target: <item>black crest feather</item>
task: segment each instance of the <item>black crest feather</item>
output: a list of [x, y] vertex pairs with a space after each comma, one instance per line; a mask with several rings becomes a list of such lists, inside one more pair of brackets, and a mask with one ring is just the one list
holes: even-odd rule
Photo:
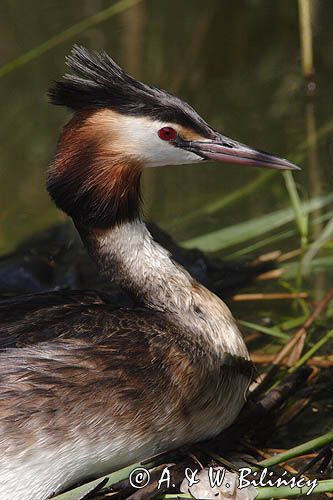
[[90, 52], [83, 47], [75, 45], [66, 60], [71, 72], [64, 75], [63, 79], [54, 83], [48, 93], [51, 104], [65, 106], [73, 110], [101, 108], [109, 108], [121, 113], [136, 116], [147, 116], [164, 121], [174, 122], [190, 128], [207, 137], [212, 136], [213, 132], [206, 122], [187, 103], [163, 90], [149, 86], [134, 79], [118, 66], [106, 52]]

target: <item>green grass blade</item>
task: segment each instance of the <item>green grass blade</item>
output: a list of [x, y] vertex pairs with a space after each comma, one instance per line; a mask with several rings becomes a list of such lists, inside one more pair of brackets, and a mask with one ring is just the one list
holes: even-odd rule
[[177, 228], [189, 223], [193, 220], [195, 220], [203, 215], [212, 215], [241, 200], [253, 193], [259, 188], [261, 187], [273, 177], [271, 176], [277, 175], [277, 173], [273, 171], [259, 173], [255, 179], [229, 194], [205, 205], [184, 215], [179, 217], [168, 226], [173, 229]]
[[299, 196], [294, 179], [292, 172], [288, 171], [284, 171], [283, 175], [291, 203], [294, 210], [296, 224], [297, 224], [301, 239], [301, 247], [302, 249], [306, 248], [308, 239], [308, 214], [302, 210], [302, 203]]
[[[211, 252], [217, 251], [238, 244], [267, 233], [284, 225], [290, 222], [294, 219], [294, 211], [291, 207], [262, 216], [219, 230], [208, 233], [182, 242], [182, 245], [186, 248], [198, 247], [204, 251]], [[315, 198], [302, 204], [302, 212], [309, 213], [327, 205], [333, 201], [333, 193], [328, 195]]]
[[273, 243], [277, 243], [292, 237], [296, 234], [295, 228], [290, 230], [284, 231], [270, 236], [266, 238], [262, 238], [258, 241], [250, 245], [244, 246], [240, 249], [229, 254], [222, 256], [225, 258], [230, 258], [235, 259], [243, 257], [255, 252], [262, 248], [272, 244]]
[[[168, 228], [173, 230], [177, 227], [181, 226], [182, 227], [198, 217], [204, 215], [212, 215], [235, 203], [239, 200], [245, 201], [243, 199], [255, 192], [258, 188], [263, 186], [273, 176], [278, 174], [273, 171], [268, 172], [264, 172], [257, 176], [253, 181], [224, 197], [202, 206], [198, 209], [179, 217], [174, 221], [167, 225]], [[329, 120], [312, 136], [310, 144], [308, 139], [300, 144], [294, 152], [289, 154], [288, 156], [294, 163], [299, 164], [303, 162], [310, 150], [329, 134], [333, 129], [333, 120]]]
[[[327, 271], [331, 271], [333, 267], [333, 260], [331, 256], [319, 258], [312, 260], [311, 265], [304, 269], [303, 274], [306, 275], [320, 271], [324, 270]], [[299, 262], [292, 262], [290, 263], [284, 263], [283, 266], [285, 270], [284, 279], [290, 280], [296, 277], [298, 273], [299, 267]]]
[[238, 320], [237, 322], [241, 325], [259, 332], [268, 335], [286, 340], [290, 338], [290, 336], [283, 332], [277, 327], [270, 328], [250, 322], [242, 320]]
[[330, 330], [328, 333], [317, 342], [300, 358], [296, 364], [289, 369], [289, 373], [293, 372], [305, 363], [324, 345], [328, 342], [333, 339], [333, 330]]
[[303, 262], [303, 266], [306, 267], [310, 264], [311, 261], [316, 255], [325, 243], [330, 240], [333, 236], [333, 217], [327, 224], [317, 239], [310, 246], [307, 252], [304, 257]]
[[[118, 482], [123, 480], [127, 478], [131, 472], [133, 470], [139, 467], [143, 467], [141, 463], [137, 463], [118, 470], [109, 474], [104, 475], [97, 479], [84, 484], [71, 490], [51, 498], [54, 500], [77, 500], [81, 496], [88, 492], [100, 483], [104, 478], [108, 478], [108, 481], [104, 487], [109, 487]], [[145, 465], [145, 468], [149, 468], [149, 465]]]
[[267, 459], [258, 462], [259, 465], [263, 467], [269, 467], [286, 461], [292, 458], [311, 452], [316, 449], [320, 448], [329, 444], [333, 441], [333, 429], [331, 431], [323, 435], [292, 448]]
[[[301, 488], [295, 487], [282, 486], [280, 487], [269, 487], [257, 488], [258, 495], [254, 498], [257, 500], [270, 499], [276, 499], [297, 497], [305, 495], [312, 490], [312, 487], [305, 486]], [[312, 492], [310, 498], [314, 495], [322, 493], [329, 492], [333, 491], [333, 480], [325, 480], [321, 481], [318, 481], [317, 485]]]
[[[224, 197], [202, 206], [198, 209], [177, 218], [177, 220], [170, 223], [167, 227], [171, 229], [187, 224], [201, 215], [212, 215], [235, 203], [239, 200], [244, 201], [245, 198], [256, 191], [260, 187], [261, 187], [275, 175], [277, 175], [277, 172], [271, 171], [269, 172], [264, 172], [257, 176], [253, 181]], [[295, 164], [301, 164], [304, 160], [311, 149], [321, 140], [327, 136], [333, 129], [333, 120], [330, 120], [323, 125], [314, 135], [311, 139], [311, 143], [307, 140], [302, 142], [297, 148], [295, 152], [289, 154], [288, 156]]]
[[33, 48], [9, 62], [0, 67], [0, 78], [1, 78], [20, 67], [35, 59], [64, 42], [73, 38], [84, 31], [128, 9], [143, 0], [120, 0], [109, 7], [94, 14], [85, 19], [84, 19], [53, 36], [39, 45]]
[[307, 317], [307, 315], [302, 315], [295, 318], [290, 318], [284, 321], [280, 324], [280, 327], [282, 331], [289, 331], [296, 328], [297, 327], [302, 326], [305, 321]]

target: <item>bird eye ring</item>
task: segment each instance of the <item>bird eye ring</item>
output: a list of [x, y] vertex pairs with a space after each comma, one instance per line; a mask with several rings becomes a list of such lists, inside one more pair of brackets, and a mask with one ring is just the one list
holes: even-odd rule
[[171, 127], [163, 127], [158, 131], [158, 135], [160, 138], [161, 139], [165, 141], [171, 141], [175, 139], [177, 135], [177, 132]]

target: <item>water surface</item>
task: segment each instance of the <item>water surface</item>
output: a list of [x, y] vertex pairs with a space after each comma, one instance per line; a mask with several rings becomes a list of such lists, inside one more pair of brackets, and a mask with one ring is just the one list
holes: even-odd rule
[[[163, 87], [189, 101], [213, 126], [227, 135], [254, 146], [300, 162], [303, 170], [295, 175], [300, 195], [305, 200], [331, 193], [333, 176], [332, 163], [332, 126], [333, 114], [332, 91], [333, 69], [332, 32], [333, 3], [329, 0], [314, 1], [315, 62], [317, 89], [316, 96], [310, 104], [305, 95], [301, 67], [297, 4], [288, 0], [269, 2], [262, 0], [205, 0], [175, 0], [161, 1], [143, 0], [134, 7], [86, 31], [12, 72], [0, 80], [1, 141], [0, 188], [0, 254], [8, 252], [27, 236], [66, 218], [51, 203], [44, 187], [45, 173], [52, 156], [60, 129], [69, 116], [68, 112], [47, 105], [46, 90], [50, 82], [64, 73], [64, 58], [74, 41], [95, 49], [104, 48], [133, 75], [149, 83]], [[204, 165], [168, 167], [144, 172], [143, 184], [146, 216], [159, 223], [180, 242], [290, 206], [290, 202], [282, 176], [278, 174], [265, 178], [260, 170], [228, 165]], [[28, 2], [17, 0], [3, 0], [0, 5], [1, 40], [0, 63], [7, 62], [79, 21], [110, 5], [108, 0], [81, 0], [79, 9], [76, 0], [32, 0]], [[296, 229], [296, 235], [280, 242], [265, 245], [260, 251], [278, 248], [292, 249], [300, 246]], [[321, 130], [328, 125], [328, 130], [321, 137], [315, 150], [310, 153], [306, 147], [308, 136]], [[329, 218], [333, 208], [330, 202], [311, 219]], [[253, 239], [235, 248], [231, 246], [223, 250], [223, 255], [232, 256], [234, 251], [252, 244]], [[311, 227], [312, 237], [317, 237], [323, 227], [321, 222]], [[234, 193], [250, 184], [252, 191], [239, 196]], [[206, 213], [204, 208], [213, 203], [217, 208]], [[288, 229], [295, 229], [295, 223], [291, 222]]]

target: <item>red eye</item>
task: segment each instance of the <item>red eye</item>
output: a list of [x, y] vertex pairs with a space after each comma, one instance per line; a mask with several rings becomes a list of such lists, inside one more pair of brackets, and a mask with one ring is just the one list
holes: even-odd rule
[[169, 127], [162, 127], [158, 132], [159, 138], [165, 141], [170, 141], [174, 140], [177, 135], [177, 133], [173, 128]]

